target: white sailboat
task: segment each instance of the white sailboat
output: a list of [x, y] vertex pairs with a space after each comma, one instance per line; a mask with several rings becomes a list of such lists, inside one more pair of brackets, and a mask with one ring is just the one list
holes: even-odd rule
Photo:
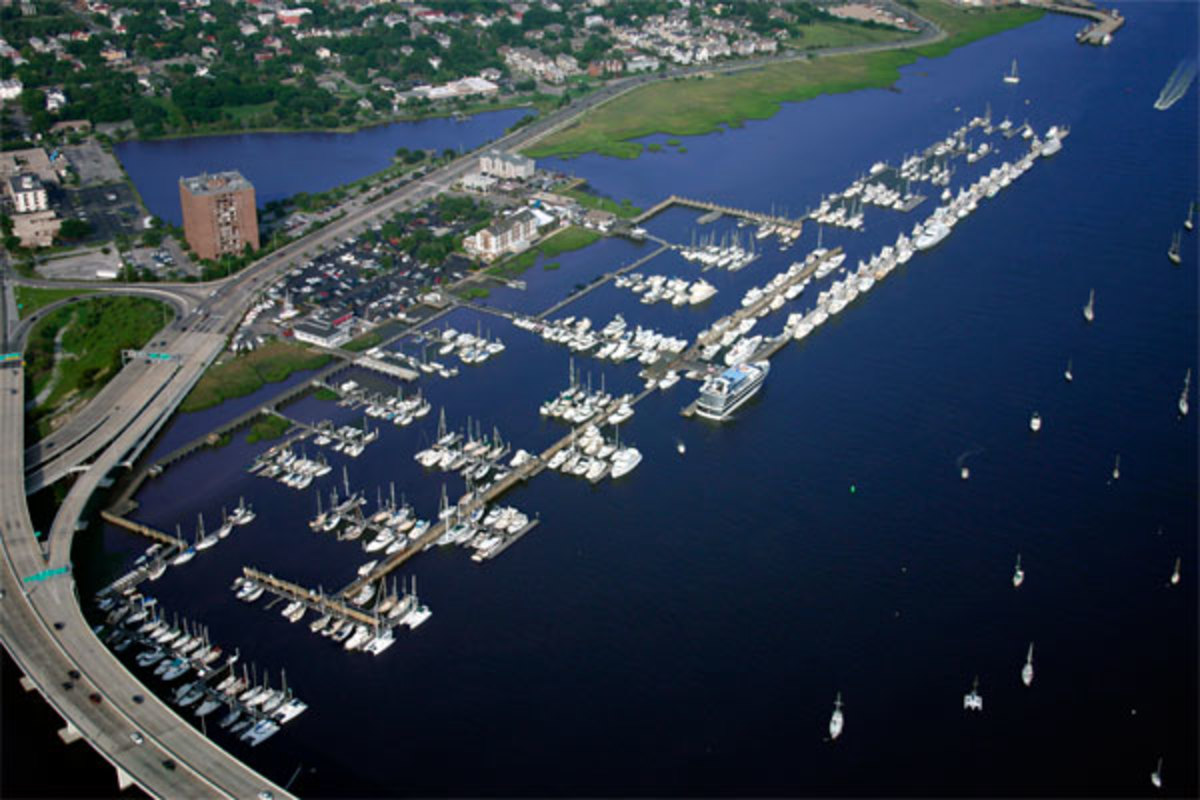
[[1190, 377], [1191, 371], [1189, 367], [1185, 374], [1185, 383], [1178, 402], [1178, 409], [1181, 416], [1187, 416], [1189, 409], [1189, 403], [1188, 398], [1190, 386]]
[[1037, 411], [1032, 413], [1029, 423], [1030, 430], [1035, 433], [1041, 430], [1042, 424], [1042, 419]]
[[1151, 783], [1157, 788], [1162, 788], [1162, 764], [1163, 760], [1160, 756], [1157, 763], [1156, 768], [1150, 777]]
[[1114, 466], [1112, 472], [1112, 479], [1117, 481], [1120, 477], [1120, 457], [1118, 453], [1115, 458]]
[[1073, 381], [1073, 374], [1072, 361], [1070, 358], [1064, 372], [1064, 378], [1068, 383]]
[[838, 692], [835, 701], [835, 707], [829, 725], [829, 734], [831, 740], [835, 740], [841, 735], [844, 725], [844, 718], [842, 710], [842, 704], [840, 692]]
[[1018, 84], [1020, 81], [1017, 68], [1017, 60], [1014, 58], [1009, 72], [1004, 75], [1003, 80], [1005, 83], [1012, 84]]
[[978, 692], [979, 678], [976, 676], [973, 682], [972, 690], [964, 696], [963, 702], [964, 706], [964, 710], [983, 711], [983, 698]]
[[1083, 309], [1083, 315], [1086, 321], [1090, 323], [1094, 321], [1094, 299], [1095, 293], [1093, 288], [1090, 292], [1088, 302]]
[[1031, 641], [1027, 656], [1027, 660], [1021, 672], [1021, 677], [1022, 681], [1026, 687], [1031, 686], [1034, 677], [1033, 658], [1033, 652], [1034, 646]]
[[1021, 564], [1021, 557], [1018, 553], [1014, 572], [1012, 578], [1012, 583], [1015, 588], [1019, 588], [1022, 584], [1025, 578], [1025, 574]]
[[1167, 253], [1169, 261], [1178, 266], [1181, 262], [1181, 233], [1177, 230], [1173, 236], [1172, 241]]
[[1172, 574], [1170, 577], [1169, 581], [1171, 585], [1178, 585], [1181, 578], [1181, 558], [1177, 557]]

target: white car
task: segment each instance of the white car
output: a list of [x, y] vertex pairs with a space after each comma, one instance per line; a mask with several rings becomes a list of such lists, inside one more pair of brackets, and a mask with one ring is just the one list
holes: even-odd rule
[[135, 731], [130, 734], [130, 738], [133, 743], [140, 745], [144, 743], [144, 737], [139, 731]]

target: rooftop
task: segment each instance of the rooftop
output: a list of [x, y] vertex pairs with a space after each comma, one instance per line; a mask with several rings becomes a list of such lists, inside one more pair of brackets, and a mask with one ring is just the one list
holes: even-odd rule
[[223, 193], [253, 189], [253, 185], [239, 172], [234, 170], [211, 174], [205, 172], [197, 176], [180, 178], [180, 184], [186, 188], [193, 195], [223, 194]]

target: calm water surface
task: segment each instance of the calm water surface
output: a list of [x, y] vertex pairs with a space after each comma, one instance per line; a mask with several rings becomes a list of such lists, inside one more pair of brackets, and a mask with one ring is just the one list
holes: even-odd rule
[[482, 113], [460, 122], [446, 117], [376, 126], [350, 133], [258, 133], [130, 142], [116, 145], [116, 153], [140, 193], [149, 211], [172, 224], [182, 225], [178, 183], [180, 177], [237, 169], [254, 184], [259, 208], [274, 200], [288, 198], [300, 192], [318, 193], [356, 180], [389, 166], [397, 149], [470, 150], [503, 134], [506, 129], [530, 112], [523, 108]]
[[[138, 519], [190, 531], [200, 511], [211, 521], [242, 494], [255, 503], [260, 519], [151, 586], [166, 608], [207, 623], [214, 637], [277, 677], [280, 666], [311, 710], [257, 750], [217, 735], [238, 756], [304, 795], [1145, 795], [1156, 759], [1164, 757], [1164, 795], [1197, 794], [1197, 413], [1180, 420], [1175, 408], [1185, 369], [1197, 366], [1197, 241], [1187, 234], [1182, 267], [1171, 267], [1164, 252], [1198, 186], [1196, 91], [1163, 114], [1150, 106], [1178, 60], [1196, 55], [1197, 6], [1188, 3], [1123, 5], [1129, 22], [1107, 50], [1075, 45], [1076, 20], [1054, 17], [905, 69], [896, 91], [867, 91], [788, 106], [778, 116], [630, 162], [587, 157], [563, 164], [606, 194], [647, 205], [672, 192], [754, 208], [804, 210], [883, 159], [896, 163], [991, 105], [993, 117], [1072, 127], [1064, 147], [958, 225], [946, 243], [915, 258], [807, 340], [776, 355], [767, 387], [728, 424], [714, 427], [678, 416], [696, 392], [690, 381], [646, 398], [622, 432], [646, 457], [630, 477], [596, 486], [547, 473], [504, 499], [542, 517], [541, 526], [495, 561], [477, 566], [463, 552], [430, 551], [409, 564], [434, 617], [379, 658], [348, 654], [264, 608], [237, 603], [227, 586], [248, 564], [310, 586], [340, 587], [368, 557], [358, 547], [307, 530], [316, 498], [243, 472], [260, 443], [200, 452], [143, 488]], [[503, 356], [421, 388], [459, 426], [469, 416], [528, 450], [545, 447], [566, 429], [537, 415], [537, 405], [566, 385], [568, 353], [491, 315], [461, 309], [439, 324], [488, 329], [509, 344]], [[740, 274], [706, 273], [721, 291], [705, 308], [644, 307], [629, 292], [606, 286], [562, 311], [604, 323], [615, 313], [665, 332], [690, 336], [816, 244], [813, 227], [789, 253], [774, 247]], [[435, 418], [406, 429], [385, 426], [380, 441], [320, 483], [326, 493], [342, 470], [372, 498], [391, 481], [426, 516], [434, 513], [443, 478], [423, 473], [410, 456], [430, 440]], [[531, 312], [653, 247], [614, 241], [560, 257], [559, 271], [530, 270], [528, 291], [496, 291], [491, 304]], [[865, 233], [825, 231], [824, 243], [845, 245], [853, 265], [933, 210], [933, 200], [909, 215], [869, 208]], [[647, 226], [672, 241], [738, 229], [677, 209]], [[577, 358], [580, 369], [619, 392], [639, 386], [635, 368]], [[353, 420], [357, 413], [309, 398], [288, 409], [296, 418]], [[846, 731], [834, 746], [824, 739], [836, 692], [845, 699]], [[696, 268], [668, 253], [643, 270], [691, 276]], [[960, 699], [978, 675], [986, 712], [968, 717]], [[1030, 641], [1036, 642], [1036, 682], [1026, 689], [1018, 676]], [[145, 544], [110, 529], [104, 547], [136, 554]], [[955, 174], [954, 188], [997, 163], [992, 156]], [[1013, 56], [1022, 65], [1019, 87], [999, 80]], [[1094, 287], [1098, 318], [1086, 325], [1079, 310]], [[1017, 552], [1028, 576], [1019, 591], [1009, 583]], [[971, 480], [960, 481], [955, 459], [970, 450]], [[1184, 560], [1182, 585], [1166, 585], [1176, 556]], [[1036, 408], [1046, 421], [1038, 436], [1026, 424]], [[783, 312], [759, 324], [770, 333], [783, 325]], [[1061, 379], [1070, 357], [1076, 380]], [[1121, 480], [1109, 474], [1119, 452]]]

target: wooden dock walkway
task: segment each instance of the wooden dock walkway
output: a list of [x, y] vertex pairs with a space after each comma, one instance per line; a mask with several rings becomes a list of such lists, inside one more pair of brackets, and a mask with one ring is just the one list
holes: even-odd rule
[[1052, 0], [1022, 0], [1022, 4], [1058, 13], [1091, 19], [1093, 22], [1076, 34], [1076, 41], [1082, 44], [1099, 45], [1108, 45], [1116, 31], [1124, 25], [1125, 20], [1116, 9], [1107, 10], [1101, 9], [1089, 2], [1056, 2]]
[[243, 569], [243, 576], [261, 585], [273, 594], [290, 601], [299, 601], [305, 604], [308, 608], [350, 619], [372, 627], [386, 626], [386, 622], [367, 612], [350, 605], [335, 595], [328, 595], [279, 578], [246, 565]]
[[673, 194], [647, 209], [630, 221], [638, 225], [674, 205], [680, 205], [702, 211], [752, 220], [761, 224], [792, 229], [798, 234], [802, 232], [804, 219], [792, 219], [781, 216], [728, 206], [709, 201], [696, 200]]
[[[553, 456], [576, 440], [578, 431], [599, 419], [605, 420], [620, 407], [619, 398], [587, 422], [575, 427], [540, 454], [531, 458], [522, 466], [512, 469], [504, 479], [493, 484], [483, 491], [476, 491], [459, 499], [458, 507], [463, 515], [469, 515], [477, 509], [496, 500], [511, 489], [528, 481], [543, 471]], [[336, 593], [341, 598], [352, 596], [368, 583], [385, 577], [438, 539], [446, 531], [447, 521], [438, 521], [433, 523], [422, 537], [408, 547], [386, 558], [367, 575], [357, 579]], [[655, 390], [645, 388], [628, 402], [632, 407]]]
[[107, 510], [103, 510], [100, 515], [105, 522], [146, 537], [169, 546], [184, 549], [188, 546], [187, 542], [174, 536], [157, 530], [151, 527], [114, 514]]
[[541, 321], [575, 301], [585, 296], [596, 289], [619, 276], [639, 268], [668, 249], [670, 245], [662, 242], [656, 249], [625, 266], [609, 273], [605, 273], [594, 280], [583, 289], [572, 294], [532, 318]]

